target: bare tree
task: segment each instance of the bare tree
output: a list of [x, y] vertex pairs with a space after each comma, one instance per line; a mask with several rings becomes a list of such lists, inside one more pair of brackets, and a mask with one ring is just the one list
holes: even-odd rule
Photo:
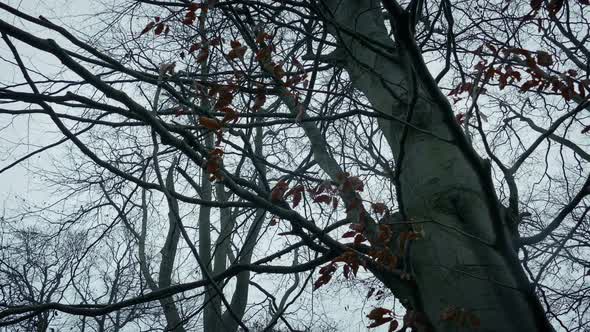
[[[123, 266], [115, 258], [113, 276], [129, 268], [146, 280], [140, 284], [126, 283], [129, 292], [110, 292], [110, 300], [88, 299], [84, 306], [46, 299], [33, 303], [9, 304], [0, 314], [3, 326], [56, 312], [114, 320], [113, 326], [120, 326], [119, 312], [158, 301], [169, 331], [184, 331], [201, 327], [207, 331], [261, 330], [281, 329], [312, 329], [314, 316], [307, 323], [289, 314], [289, 307], [312, 298], [334, 280], [377, 280], [404, 308], [403, 312], [390, 301], [372, 309], [367, 316], [370, 328], [389, 323], [390, 330], [453, 331], [462, 328], [489, 331], [552, 331], [557, 323], [563, 330], [584, 331], [589, 321], [587, 287], [589, 163], [586, 140], [589, 85], [587, 1], [533, 1], [526, 3], [495, 1], [319, 1], [165, 2], [142, 0], [127, 2], [103, 16], [107, 24], [94, 41], [43, 16], [37, 17], [1, 3], [2, 15], [22, 23], [0, 20], [0, 32], [9, 52], [5, 62], [17, 78], [0, 87], [1, 114], [6, 117], [46, 115], [64, 137], [15, 159], [0, 171], [4, 173], [36, 155], [61, 145], [71, 148], [69, 168], [53, 178], [70, 179], [69, 192], [92, 206], [81, 210], [113, 213], [103, 234], [125, 234]], [[22, 56], [33, 49], [59, 61], [59, 74], [49, 76]], [[269, 275], [291, 276], [287, 283], [257, 281]], [[115, 249], [112, 238], [99, 235], [93, 241]], [[84, 228], [81, 217], [66, 224]], [[54, 34], [56, 39], [45, 39], [38, 29]], [[256, 319], [263, 310], [270, 312], [268, 320]], [[150, 320], [152, 309], [136, 318]]]

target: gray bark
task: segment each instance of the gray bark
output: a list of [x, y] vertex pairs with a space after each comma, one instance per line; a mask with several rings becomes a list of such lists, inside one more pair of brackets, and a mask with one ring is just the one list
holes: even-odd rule
[[[261, 230], [265, 216], [265, 209], [258, 209], [255, 214], [254, 221], [250, 227], [245, 241], [239, 255], [238, 262], [241, 264], [247, 264], [251, 263], [254, 248]], [[238, 317], [243, 317], [245, 312], [249, 291], [250, 271], [243, 271], [236, 276], [236, 286], [232, 297], [231, 308]], [[256, 156], [262, 159], [264, 158], [262, 146], [263, 144], [263, 131], [261, 127], [257, 127], [254, 142]], [[226, 331], [231, 332], [236, 331], [238, 327], [238, 323], [233, 319], [227, 310], [223, 315], [223, 320]], [[258, 168], [262, 174], [259, 175], [266, 178], [266, 167], [263, 165], [258, 165]]]
[[[159, 288], [164, 288], [172, 285], [172, 275], [180, 234], [179, 223], [176, 217], [179, 215], [179, 207], [176, 199], [171, 199], [169, 205], [169, 227], [165, 243], [161, 250], [162, 255], [158, 278], [158, 282]], [[167, 297], [160, 300], [167, 322], [167, 329], [174, 332], [184, 332], [185, 330], [176, 306], [172, 297]], [[176, 163], [173, 163], [168, 172], [166, 179], [166, 187], [172, 192], [174, 192], [174, 187], [173, 170]]]
[[[231, 208], [221, 208], [219, 217], [220, 223], [219, 235], [215, 242], [213, 253], [213, 275], [221, 274], [227, 267], [227, 257], [231, 242], [231, 234], [234, 227], [235, 221], [231, 214]], [[221, 298], [216, 292], [207, 304], [206, 326], [205, 330], [218, 331], [231, 331], [226, 325], [226, 321], [223, 320]], [[225, 186], [220, 182], [216, 182], [215, 187], [216, 199], [220, 202], [227, 202], [227, 195], [225, 191]], [[227, 322], [234, 321], [237, 328], [237, 323], [230, 315]], [[223, 284], [220, 283], [218, 288], [223, 289]]]
[[380, 1], [371, 0], [348, 2], [325, 0], [325, 15], [330, 22], [330, 30], [342, 46], [337, 52], [355, 87], [362, 91], [377, 111], [401, 119], [407, 119], [411, 111], [411, 126], [404, 126], [403, 122], [379, 121], [399, 166], [398, 171], [404, 214], [410, 223], [418, 221], [425, 234], [423, 238], [412, 242], [411, 266], [417, 287], [414, 299], [407, 299], [417, 311], [424, 312], [435, 331], [454, 331], [458, 326], [440, 319], [441, 314], [451, 308], [459, 308], [474, 313], [481, 321], [481, 331], [537, 331], [540, 325], [528, 289], [523, 289], [521, 271], [515, 271], [512, 261], [515, 257], [507, 258], [505, 252], [492, 246], [499, 235], [493, 230], [495, 222], [507, 230], [506, 220], [495, 220], [487, 196], [493, 194], [485, 191], [481, 184], [481, 174], [467, 159], [463, 150], [448, 142], [454, 139], [453, 132], [444, 118], [447, 108], [434, 98], [422, 82], [427, 78], [416, 76], [416, 89], [412, 89], [412, 64], [404, 50], [399, 50], [389, 37], [384, 24]]
[[[171, 285], [171, 278], [180, 234], [175, 216], [178, 211], [178, 204], [175, 199], [169, 206], [169, 226], [166, 238], [165, 243], [161, 250], [162, 257], [159, 268], [158, 283], [156, 283], [150, 272], [145, 249], [145, 242], [147, 234], [147, 219], [148, 221], [147, 208], [146, 191], [142, 191], [142, 221], [140, 234], [137, 234], [127, 222], [126, 225], [138, 239], [140, 269], [148, 285], [152, 291], [162, 288], [167, 287]], [[172, 297], [166, 297], [159, 301], [165, 316], [168, 330], [175, 332], [183, 332], [185, 331], [177, 308]], [[172, 165], [168, 172], [166, 180], [166, 185], [170, 190], [174, 190], [173, 177], [173, 173], [174, 165]]]
[[[213, 269], [211, 246], [211, 208], [208, 206], [200, 206], [198, 219], [199, 235], [199, 252], [207, 270], [207, 273], [211, 273]], [[220, 299], [214, 287], [210, 285], [205, 288], [203, 318], [203, 325], [204, 331], [220, 331], [221, 305]], [[209, 175], [203, 169], [201, 175], [202, 196], [201, 198], [208, 201], [212, 200], [213, 187], [209, 179]], [[214, 145], [213, 133], [204, 133], [205, 137], [204, 142], [207, 149], [212, 149]], [[206, 60], [201, 67], [200, 73], [202, 77], [206, 77], [209, 73], [209, 64]], [[199, 30], [205, 31], [205, 19], [207, 14], [201, 10], [199, 25]], [[201, 98], [200, 102], [200, 106], [207, 110], [211, 107], [207, 98]]]
[[[212, 272], [211, 236], [210, 234], [211, 230], [211, 208], [208, 206], [200, 206], [198, 219], [199, 233], [199, 253], [203, 262], [207, 264], [207, 268]], [[215, 306], [213, 300], [217, 295], [213, 287], [207, 285], [204, 298], [204, 331], [217, 331], [217, 324], [221, 315], [220, 311], [220, 306]], [[201, 177], [202, 195], [201, 199], [209, 201], [212, 199], [212, 185], [209, 179], [209, 175], [203, 171]], [[211, 134], [206, 134], [205, 139], [206, 146], [210, 148], [213, 146], [213, 138]]]

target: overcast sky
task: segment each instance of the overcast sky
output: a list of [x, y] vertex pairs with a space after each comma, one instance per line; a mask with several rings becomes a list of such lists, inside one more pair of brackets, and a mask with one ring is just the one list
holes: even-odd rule
[[[20, 213], [29, 205], [40, 206], [44, 203], [52, 200], [52, 189], [45, 187], [45, 183], [39, 180], [39, 169], [52, 169], [67, 152], [65, 145], [39, 154], [0, 174], [0, 201], [3, 215], [9, 216]], [[56, 141], [63, 137], [56, 129], [47, 116], [23, 116], [14, 118], [0, 114], [0, 170], [35, 149]], [[318, 312], [324, 312], [339, 325], [339, 330], [353, 332], [368, 331], [364, 317], [371, 307], [365, 300], [366, 289], [350, 289], [351, 285], [334, 283], [314, 293], [314, 306]], [[102, 24], [93, 13], [101, 7], [100, 3], [106, 1], [68, 0], [48, 0], [44, 1], [32, 0], [2, 0], [32, 16], [42, 15], [56, 23], [61, 22], [82, 32], [90, 33]], [[63, 66], [53, 57], [33, 49], [24, 47], [17, 41], [13, 41], [17, 46], [25, 63], [45, 74], [59, 71]], [[0, 48], [0, 84], [10, 84], [16, 81], [21, 81], [21, 75], [15, 66], [9, 65], [13, 60], [12, 55], [3, 42]], [[58, 42], [63, 39], [55, 34], [27, 24], [0, 10], [0, 18], [45, 38], [55, 38]], [[262, 300], [262, 294], [253, 290], [251, 296], [258, 300]], [[310, 313], [303, 313], [302, 319], [306, 321]], [[370, 331], [386, 331], [385, 327]], [[23, 91], [30, 91], [25, 87]]]

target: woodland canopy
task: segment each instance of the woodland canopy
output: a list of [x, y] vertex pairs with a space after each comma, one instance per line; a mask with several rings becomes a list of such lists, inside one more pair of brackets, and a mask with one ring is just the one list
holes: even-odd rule
[[588, 331], [590, 327], [590, 167], [590, 48], [589, 0], [508, 1], [458, 0], [267, 0], [190, 2], [185, 0], [51, 1], [7, 1], [0, 2], [0, 199], [0, 329], [32, 331], [352, 331]]

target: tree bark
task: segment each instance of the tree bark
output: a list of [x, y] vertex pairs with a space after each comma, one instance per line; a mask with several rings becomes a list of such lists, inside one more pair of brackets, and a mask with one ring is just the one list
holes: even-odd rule
[[[158, 277], [158, 284], [160, 289], [171, 286], [172, 282], [172, 275], [180, 234], [179, 222], [176, 217], [180, 215], [178, 202], [173, 198], [169, 204], [169, 227], [165, 243], [161, 250], [162, 259], [160, 265]], [[167, 329], [172, 332], [184, 332], [183, 322], [180, 316], [177, 308], [172, 297], [167, 297], [160, 300], [167, 323]], [[173, 172], [176, 162], [174, 162], [168, 172], [166, 179], [166, 185], [170, 191], [174, 191], [174, 185]]]
[[[250, 227], [242, 248], [237, 259], [240, 264], [251, 264], [253, 254], [265, 217], [265, 209], [258, 209], [255, 214], [253, 223]], [[250, 272], [247, 270], [239, 273], [236, 277], [236, 284], [231, 303], [231, 310], [239, 317], [243, 317], [246, 309], [249, 292]], [[261, 127], [257, 127], [254, 140], [255, 150], [254, 152], [257, 157], [264, 159], [263, 152], [263, 131]], [[231, 332], [237, 331], [239, 326], [235, 319], [234, 320], [226, 309], [223, 315], [223, 320], [226, 331]], [[259, 177], [266, 177], [266, 166], [261, 164], [257, 166], [260, 171]], [[260, 183], [266, 179], [261, 179], [258, 182]]]
[[[211, 208], [208, 206], [200, 206], [199, 211], [198, 223], [199, 229], [199, 254], [209, 270], [212, 271], [211, 252], [211, 214]], [[205, 331], [217, 331], [217, 325], [221, 316], [220, 310], [220, 306], [215, 306], [214, 299], [217, 295], [214, 288], [207, 285], [203, 302], [204, 308], [204, 318], [203, 322]], [[208, 201], [212, 199], [212, 185], [209, 179], [209, 175], [203, 171], [201, 177], [202, 194], [201, 198]], [[213, 147], [213, 137], [209, 132], [205, 137], [205, 143], [207, 147]]]
[[[449, 109], [434, 97], [425, 81], [431, 78], [421, 77], [410, 54], [392, 41], [384, 24], [381, 2], [374, 0], [347, 2], [345, 6], [341, 1], [326, 0], [322, 2], [324, 15], [330, 32], [337, 38], [340, 47], [330, 55], [334, 61], [346, 68], [355, 87], [362, 91], [375, 109], [385, 115], [396, 117], [401, 121], [379, 120], [398, 166], [396, 170], [399, 180], [398, 193], [401, 197], [403, 221], [424, 232], [422, 238], [412, 241], [409, 259], [410, 271], [416, 283], [415, 298], [409, 299], [412, 309], [425, 314], [431, 329], [438, 331], [454, 331], [459, 326], [457, 321], [441, 319], [441, 315], [453, 311], [468, 312], [474, 326], [481, 324], [480, 331], [535, 331], [551, 329], [545, 317], [539, 317], [539, 304], [528, 285], [522, 283], [524, 275], [520, 266], [515, 270], [516, 253], [512, 248], [498, 247], [505, 244], [497, 240], [506, 236], [508, 232], [507, 221], [492, 210], [501, 206], [490, 206], [489, 192], [482, 186], [482, 169], [476, 169], [465, 154], [465, 147], [461, 148], [445, 116]], [[388, 279], [388, 275], [381, 275], [381, 279]]]
[[[178, 223], [175, 216], [178, 215], [178, 202], [174, 199], [169, 206], [169, 226], [164, 245], [161, 250], [162, 258], [160, 262], [157, 285], [151, 274], [146, 253], [146, 243], [148, 220], [148, 208], [147, 203], [146, 190], [143, 190], [141, 197], [142, 217], [140, 234], [136, 232], [128, 221], [126, 221], [126, 217], [122, 212], [120, 215], [129, 231], [138, 239], [138, 252], [140, 269], [144, 277], [149, 288], [153, 291], [163, 288], [168, 287], [172, 284], [172, 274], [180, 233]], [[167, 327], [168, 331], [177, 332], [184, 332], [183, 323], [176, 306], [173, 297], [166, 297], [159, 300], [161, 306], [166, 319]], [[173, 172], [175, 166], [175, 162], [167, 172], [166, 185], [170, 190], [174, 191]]]

